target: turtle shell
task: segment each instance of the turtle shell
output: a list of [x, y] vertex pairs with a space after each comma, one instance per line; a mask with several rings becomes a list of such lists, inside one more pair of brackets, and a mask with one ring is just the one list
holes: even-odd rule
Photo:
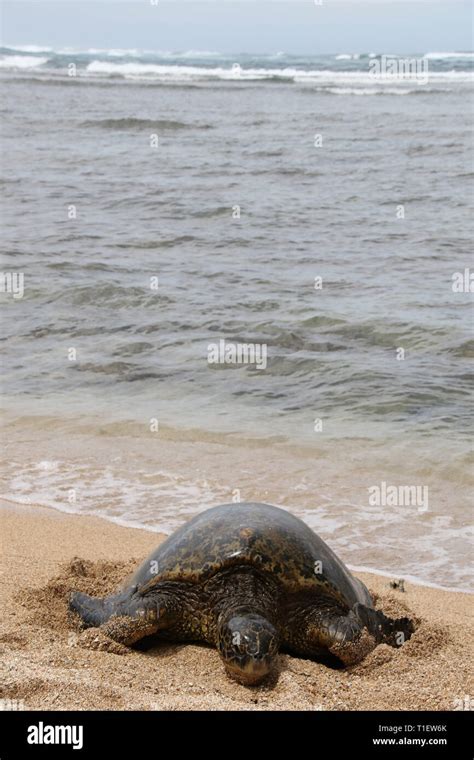
[[218, 572], [231, 567], [252, 566], [259, 572], [271, 574], [288, 593], [312, 590], [335, 597], [351, 607], [358, 601], [372, 607], [372, 601], [366, 587], [355, 578], [324, 541], [301, 520], [287, 511], [270, 505], [257, 503], [231, 503], [211, 508], [199, 514], [168, 537], [142, 564], [130, 581], [131, 585], [138, 586], [139, 593], [147, 593], [162, 581], [176, 581], [201, 584]]

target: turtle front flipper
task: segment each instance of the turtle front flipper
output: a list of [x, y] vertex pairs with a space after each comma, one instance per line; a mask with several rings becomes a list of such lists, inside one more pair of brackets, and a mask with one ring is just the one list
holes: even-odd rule
[[328, 653], [334, 656], [343, 664], [349, 666], [361, 661], [376, 645], [375, 637], [365, 628], [364, 624], [352, 610], [332, 604], [330, 599], [319, 599], [317, 603], [312, 606], [298, 606], [289, 610], [289, 616], [285, 634], [285, 643], [288, 649], [298, 655], [316, 659], [327, 656]]
[[145, 637], [155, 634], [159, 629], [158, 622], [142, 617], [112, 616], [105, 624], [100, 627], [102, 632], [111, 639], [126, 646], [131, 646]]
[[102, 632], [115, 641], [130, 646], [145, 637], [167, 629], [176, 621], [176, 613], [174, 607], [169, 598], [158, 595], [144, 597], [140, 596], [132, 598], [127, 605], [121, 605], [105, 624], [101, 625]]
[[357, 602], [348, 612], [341, 609], [332, 611], [315, 608], [306, 613], [305, 625], [293, 639], [291, 643], [298, 653], [311, 656], [320, 656], [322, 652], [328, 651], [339, 659], [344, 665], [349, 666], [358, 663], [380, 643], [385, 643], [395, 647], [400, 646], [410, 637], [414, 630], [413, 622], [406, 617], [394, 620], [387, 617], [381, 612]]
[[326, 612], [320, 619], [317, 628], [311, 627], [309, 631], [309, 638], [325, 648], [346, 666], [350, 666], [359, 662], [371, 651], [375, 648], [377, 642], [375, 638], [358, 618], [352, 609], [346, 614], [330, 613]]

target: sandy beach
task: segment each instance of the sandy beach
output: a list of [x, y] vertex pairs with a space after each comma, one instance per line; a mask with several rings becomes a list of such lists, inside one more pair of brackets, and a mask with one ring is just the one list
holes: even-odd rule
[[213, 710], [454, 710], [472, 706], [473, 683], [471, 666], [473, 646], [472, 596], [406, 583], [404, 593], [390, 588], [388, 578], [370, 574], [356, 574], [365, 582], [381, 608], [388, 614], [408, 614], [416, 620], [417, 631], [399, 651], [382, 644], [357, 666], [347, 670], [332, 670], [321, 664], [281, 654], [278, 681], [257, 688], [249, 689], [227, 679], [216, 651], [201, 645], [150, 643], [132, 651], [111, 643], [94, 629], [80, 633], [67, 615], [67, 597], [72, 588], [99, 594], [112, 591], [164, 537], [148, 531], [122, 527], [97, 517], [67, 514], [37, 506], [21, 507], [2, 501], [0, 513], [2, 552], [0, 643], [0, 697], [26, 709]]

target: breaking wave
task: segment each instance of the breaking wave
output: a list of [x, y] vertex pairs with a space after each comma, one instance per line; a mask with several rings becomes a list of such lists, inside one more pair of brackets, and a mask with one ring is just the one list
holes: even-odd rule
[[[318, 70], [307, 70], [292, 68], [245, 68], [237, 65], [229, 67], [214, 67], [171, 65], [164, 64], [129, 62], [123, 63], [95, 60], [88, 64], [87, 69], [88, 73], [137, 79], [155, 78], [167, 81], [217, 80], [232, 81], [254, 81], [265, 80], [286, 81], [298, 83], [329, 81], [335, 84], [347, 83], [366, 84], [393, 84], [393, 80], [376, 80], [368, 70], [346, 71], [336, 71], [328, 69]], [[429, 72], [429, 78], [438, 81], [444, 81], [460, 83], [473, 81], [473, 76], [470, 72], [458, 71], [449, 71], [445, 72]]]
[[45, 64], [50, 60], [46, 57], [24, 56], [3, 56], [0, 60], [0, 68], [7, 69], [30, 69], [37, 68]]
[[424, 55], [424, 58], [432, 60], [445, 60], [450, 59], [461, 60], [465, 59], [472, 60], [474, 59], [474, 52], [429, 52]]

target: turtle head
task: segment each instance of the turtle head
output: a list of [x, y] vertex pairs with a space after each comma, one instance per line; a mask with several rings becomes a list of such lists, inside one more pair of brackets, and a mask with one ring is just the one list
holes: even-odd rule
[[228, 675], [246, 685], [257, 685], [270, 673], [277, 657], [279, 641], [278, 633], [274, 626], [265, 618], [260, 615], [243, 610], [235, 610], [220, 617], [218, 622], [217, 637], [217, 647], [223, 660]]

